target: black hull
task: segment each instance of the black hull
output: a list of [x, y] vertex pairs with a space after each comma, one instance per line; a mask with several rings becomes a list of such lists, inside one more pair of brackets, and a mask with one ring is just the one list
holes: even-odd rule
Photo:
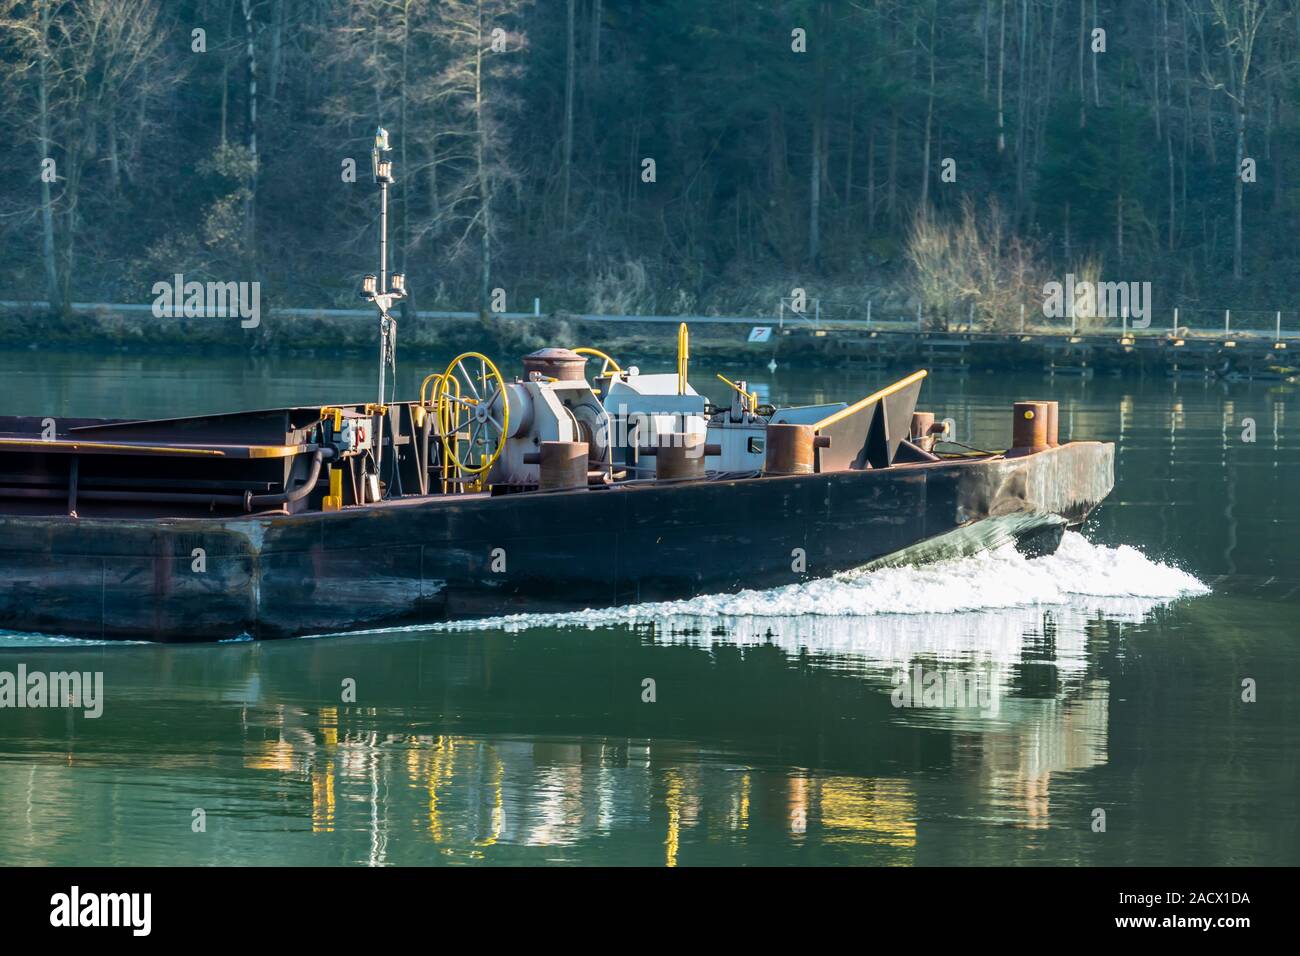
[[414, 498], [338, 511], [236, 518], [142, 518], [0, 517], [0, 628], [79, 636], [173, 642], [286, 637], [462, 618], [614, 606], [789, 584], [875, 563], [925, 561], [1020, 540], [1040, 549], [1058, 527], [1080, 524], [1113, 485], [1113, 445], [1074, 443], [1023, 457], [976, 459], [798, 476], [619, 486], [605, 490], [486, 497]]

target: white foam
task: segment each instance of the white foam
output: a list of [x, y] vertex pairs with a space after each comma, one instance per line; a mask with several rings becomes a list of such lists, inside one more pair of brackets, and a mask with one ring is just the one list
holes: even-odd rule
[[991, 552], [924, 565], [849, 572], [800, 584], [681, 600], [554, 614], [524, 614], [432, 625], [438, 629], [497, 627], [512, 630], [538, 626], [598, 626], [621, 623], [654, 623], [671, 626], [671, 621], [748, 620], [801, 617], [872, 618], [887, 615], [935, 615], [1065, 605], [1104, 610], [1120, 618], [1140, 619], [1151, 607], [1182, 596], [1209, 592], [1204, 584], [1187, 572], [1150, 559], [1131, 546], [1110, 547], [1094, 544], [1076, 532], [1067, 532], [1056, 554], [1028, 560], [1010, 545]]

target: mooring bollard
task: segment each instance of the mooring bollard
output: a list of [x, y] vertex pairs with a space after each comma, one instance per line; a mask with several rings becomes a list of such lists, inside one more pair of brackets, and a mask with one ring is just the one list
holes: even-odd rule
[[523, 457], [524, 464], [537, 464], [539, 468], [539, 489], [544, 491], [583, 488], [587, 487], [587, 467], [589, 447], [587, 442], [541, 441], [538, 452], [526, 453]]
[[935, 416], [933, 412], [913, 411], [909, 431], [909, 440], [923, 450], [928, 452], [932, 452], [936, 437], [932, 433], [935, 420]]
[[765, 431], [766, 444], [764, 473], [781, 475], [814, 473], [814, 431], [810, 424], [768, 424]]
[[1057, 447], [1059, 443], [1059, 402], [1051, 400], [1041, 400], [1035, 403], [1046, 407], [1046, 442], [1049, 447]]
[[816, 435], [812, 426], [807, 424], [768, 424], [765, 431], [766, 446], [764, 473], [771, 475], [785, 475], [812, 474], [815, 469], [815, 448], [830, 448], [830, 437]]
[[1007, 451], [1007, 456], [1024, 455], [1044, 450], [1048, 447], [1048, 428], [1049, 416], [1047, 403], [1030, 401], [1015, 403], [1013, 407], [1013, 426], [1012, 447]]
[[655, 476], [657, 480], [676, 480], [705, 477], [705, 458], [721, 455], [721, 445], [716, 443], [706, 443], [703, 435], [687, 433], [663, 433], [658, 436], [658, 445], [639, 449], [639, 455], [643, 457], [655, 457]]

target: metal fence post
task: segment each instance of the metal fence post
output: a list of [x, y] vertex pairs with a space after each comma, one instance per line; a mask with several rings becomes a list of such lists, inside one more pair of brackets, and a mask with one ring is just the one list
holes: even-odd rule
[[1171, 335], [1176, 338], [1177, 337], [1178, 323], [1179, 309], [1174, 307], [1171, 331]]
[[815, 299], [815, 328], [820, 329], [820, 299], [819, 297]]
[[1225, 309], [1224, 331], [1227, 335], [1230, 331], [1230, 310]]
[[923, 331], [922, 318], [922, 306], [918, 301], [917, 310], [917, 327], [918, 331]]
[[1279, 309], [1276, 313], [1276, 325], [1275, 342], [1281, 342], [1281, 312]]
[[540, 317], [540, 298], [535, 296], [534, 301], [534, 313], [533, 313], [535, 317]]
[[868, 329], [871, 325], [872, 319], [872, 300], [868, 299], [867, 307], [867, 311], [866, 322]]
[[1024, 303], [1020, 303], [1020, 332], [1024, 334], [1026, 326], [1025, 311], [1025, 307]]

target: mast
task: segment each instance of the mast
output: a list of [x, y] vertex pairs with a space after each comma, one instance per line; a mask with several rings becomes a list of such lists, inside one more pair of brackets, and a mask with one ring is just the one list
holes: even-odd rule
[[[391, 151], [388, 131], [381, 126], [376, 129], [371, 155], [373, 182], [379, 187], [380, 201], [379, 245], [379, 275], [367, 274], [363, 281], [362, 297], [376, 305], [379, 317], [380, 344], [377, 406], [381, 409], [386, 405], [387, 389], [387, 370], [392, 367], [394, 390], [396, 386], [396, 344], [397, 324], [390, 312], [393, 303], [406, 295], [405, 276], [401, 273], [388, 274], [388, 188], [393, 183], [392, 162], [388, 155]], [[376, 471], [382, 459], [383, 435], [383, 410], [377, 410], [375, 437]]]

